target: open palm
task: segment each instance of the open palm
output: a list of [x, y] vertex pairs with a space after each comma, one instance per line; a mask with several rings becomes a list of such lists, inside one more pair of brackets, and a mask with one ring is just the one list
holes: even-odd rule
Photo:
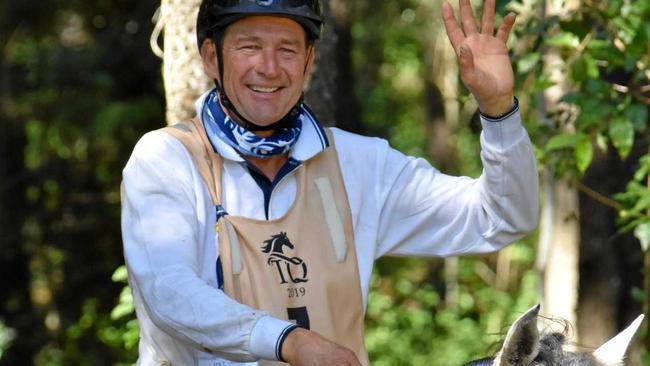
[[506, 43], [515, 20], [514, 14], [508, 14], [499, 28], [496, 35], [494, 35], [494, 18], [495, 0], [485, 0], [481, 31], [478, 31], [469, 0], [459, 0], [461, 26], [456, 20], [453, 9], [449, 3], [445, 2], [442, 8], [443, 19], [449, 39], [459, 58], [461, 77], [465, 85], [476, 98], [482, 113], [491, 116], [497, 116], [510, 109], [513, 104], [514, 77]]

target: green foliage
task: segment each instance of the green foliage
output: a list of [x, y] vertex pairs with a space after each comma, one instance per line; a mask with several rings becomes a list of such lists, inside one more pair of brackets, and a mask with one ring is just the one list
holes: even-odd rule
[[[609, 202], [608, 207], [618, 210], [620, 233], [633, 231], [644, 253], [650, 248], [650, 193], [648, 175], [648, 106], [650, 102], [647, 86], [650, 79], [650, 55], [647, 47], [650, 40], [650, 28], [647, 21], [650, 17], [650, 2], [621, 0], [605, 2], [581, 2], [580, 7], [572, 11], [542, 19], [534, 9], [536, 0], [519, 0], [513, 5], [523, 13], [525, 28], [517, 33], [519, 50], [526, 50], [527, 55], [517, 56], [516, 71], [522, 88], [518, 93], [527, 93], [527, 86], [534, 85], [534, 93], [529, 100], [540, 101], [540, 91], [554, 96], [559, 89], [563, 93], [557, 104], [531, 110], [525, 118], [550, 110], [541, 117], [542, 125], [533, 129], [534, 140], [539, 147], [539, 162], [562, 179], [580, 181], [594, 163], [601, 169], [613, 151], [623, 164], [637, 166], [635, 177], [618, 174], [607, 179], [627, 182], [625, 191], [615, 195], [616, 202], [602, 196], [601, 202]], [[650, 297], [636, 295], [634, 299], [650, 307]], [[650, 283], [650, 268], [644, 268], [645, 281]]]
[[[1, 363], [47, 365], [103, 365], [135, 361], [134, 335], [138, 330], [132, 317], [110, 317], [111, 310], [123, 284], [110, 283], [110, 275], [123, 261], [121, 252], [119, 190], [122, 169], [136, 140], [146, 131], [165, 124], [159, 62], [146, 46], [151, 29], [150, 18], [159, 2], [153, 1], [130, 3], [107, 1], [96, 3], [81, 2], [26, 1], [9, 5], [0, 16], [1, 74], [0, 114], [3, 118], [3, 156], [0, 160], [2, 197], [3, 220], [0, 228], [3, 239], [2, 265], [15, 281], [5, 281], [0, 306], [0, 316], [7, 321], [0, 330]], [[130, 23], [144, 25], [139, 32], [125, 26]], [[129, 47], [133, 41], [144, 47]]]
[[[639, 169], [627, 187], [627, 191], [616, 196], [621, 204], [620, 215], [624, 231], [633, 229], [638, 225], [642, 226], [635, 231], [642, 243], [647, 243], [645, 232], [649, 195], [646, 179], [648, 173], [647, 162], [648, 105], [650, 100], [643, 88], [650, 76], [650, 56], [647, 52], [647, 45], [650, 38], [650, 29], [644, 19], [650, 18], [650, 6], [647, 2], [621, 1], [607, 3], [588, 3], [562, 18], [539, 19], [534, 16], [529, 20], [529, 24], [537, 24], [546, 31], [528, 43], [534, 45], [530, 53], [518, 59], [517, 70], [523, 81], [527, 78], [548, 79], [543, 63], [535, 63], [541, 51], [560, 56], [561, 63], [555, 66], [566, 79], [562, 81], [568, 92], [561, 97], [557, 111], [548, 116], [551, 122], [550, 128], [537, 136], [542, 149], [539, 157], [541, 163], [552, 168], [559, 176], [575, 179], [585, 173], [595, 159], [596, 148], [604, 154], [611, 145], [622, 159], [630, 159], [635, 149], [646, 149], [645, 154], [638, 161]], [[523, 10], [527, 1], [521, 1]], [[527, 40], [524, 34], [520, 39]], [[544, 87], [554, 86], [550, 83]]]
[[[509, 256], [510, 265], [524, 271], [513, 274], [512, 279], [517, 278], [517, 285], [510, 291], [496, 288], [494, 283], [478, 274], [490, 266], [481, 259], [468, 257], [459, 259], [457, 272], [454, 278], [439, 277], [430, 270], [442, 264], [439, 260], [384, 258], [378, 263], [377, 270], [373, 276], [366, 318], [366, 342], [373, 365], [459, 365], [471, 360], [492, 355], [498, 350], [498, 342], [503, 339], [510, 323], [524, 310], [536, 303], [537, 274], [528, 268], [532, 264], [534, 251], [527, 244], [520, 243], [504, 251], [504, 255]], [[455, 283], [457, 293], [442, 293], [433, 286], [438, 281]]]

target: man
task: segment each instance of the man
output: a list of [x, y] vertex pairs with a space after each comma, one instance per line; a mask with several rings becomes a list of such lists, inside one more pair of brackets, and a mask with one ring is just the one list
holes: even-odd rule
[[247, 362], [269, 365], [283, 361], [295, 365], [368, 365], [363, 339], [363, 318], [373, 261], [384, 255], [448, 256], [497, 250], [534, 229], [537, 223], [538, 195], [537, 171], [528, 136], [522, 126], [513, 92], [513, 75], [505, 43], [515, 18], [508, 14], [494, 36], [494, 0], [486, 0], [481, 31], [477, 30], [468, 0], [460, 0], [461, 30], [448, 3], [442, 9], [447, 34], [459, 57], [462, 79], [479, 103], [484, 129], [481, 141], [484, 172], [479, 179], [445, 176], [420, 159], [404, 156], [380, 139], [363, 137], [335, 129], [324, 130], [302, 101], [302, 88], [311, 71], [322, 20], [318, 0], [203, 0], [197, 23], [200, 52], [207, 73], [217, 85], [197, 101], [197, 118], [143, 136], [124, 170], [122, 222], [125, 254], [141, 332], [139, 365], [229, 365]]

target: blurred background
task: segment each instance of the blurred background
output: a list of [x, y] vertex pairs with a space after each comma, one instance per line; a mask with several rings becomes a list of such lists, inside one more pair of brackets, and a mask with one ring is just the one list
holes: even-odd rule
[[[366, 317], [366, 342], [374, 365], [455, 365], [493, 354], [512, 321], [532, 304], [541, 303], [543, 314], [571, 322], [570, 337], [578, 350], [592, 350], [626, 326], [637, 315], [648, 310], [650, 291], [650, 218], [648, 106], [650, 102], [650, 2], [627, 0], [497, 0], [499, 17], [513, 11], [519, 16], [509, 43], [516, 76], [516, 90], [524, 121], [535, 146], [542, 185], [542, 220], [536, 233], [492, 255], [442, 259], [383, 258], [376, 266]], [[67, 0], [0, 0], [0, 361], [1, 365], [132, 365], [136, 359], [138, 331], [122, 259], [119, 188], [121, 172], [137, 139], [145, 132], [191, 116], [193, 99], [211, 86], [200, 71], [193, 29], [199, 0]], [[306, 98], [324, 124], [388, 139], [393, 146], [409, 154], [424, 157], [446, 173], [474, 176], [480, 175], [478, 107], [459, 80], [456, 58], [443, 31], [439, 0], [325, 0], [326, 25], [314, 76]], [[629, 353], [628, 365], [650, 365], [650, 341], [646, 321]], [[481, 1], [473, 1], [476, 11], [481, 12]]]

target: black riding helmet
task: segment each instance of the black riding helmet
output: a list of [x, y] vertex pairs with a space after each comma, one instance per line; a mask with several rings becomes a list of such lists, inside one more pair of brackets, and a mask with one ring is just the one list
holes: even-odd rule
[[[287, 17], [299, 23], [305, 29], [309, 42], [319, 39], [323, 20], [322, 17], [320, 0], [202, 0], [197, 19], [197, 39], [199, 50], [205, 39], [211, 38], [215, 43], [217, 50], [219, 71], [220, 75], [224, 75], [222, 58], [223, 44], [223, 31], [229, 25], [243, 18], [258, 15], [271, 15]], [[268, 126], [259, 126], [243, 117], [232, 104], [219, 82], [215, 80], [222, 104], [241, 119], [246, 129], [253, 130], [272, 130], [289, 127], [300, 112], [300, 105], [302, 101], [302, 97], [286, 116], [280, 120]]]

